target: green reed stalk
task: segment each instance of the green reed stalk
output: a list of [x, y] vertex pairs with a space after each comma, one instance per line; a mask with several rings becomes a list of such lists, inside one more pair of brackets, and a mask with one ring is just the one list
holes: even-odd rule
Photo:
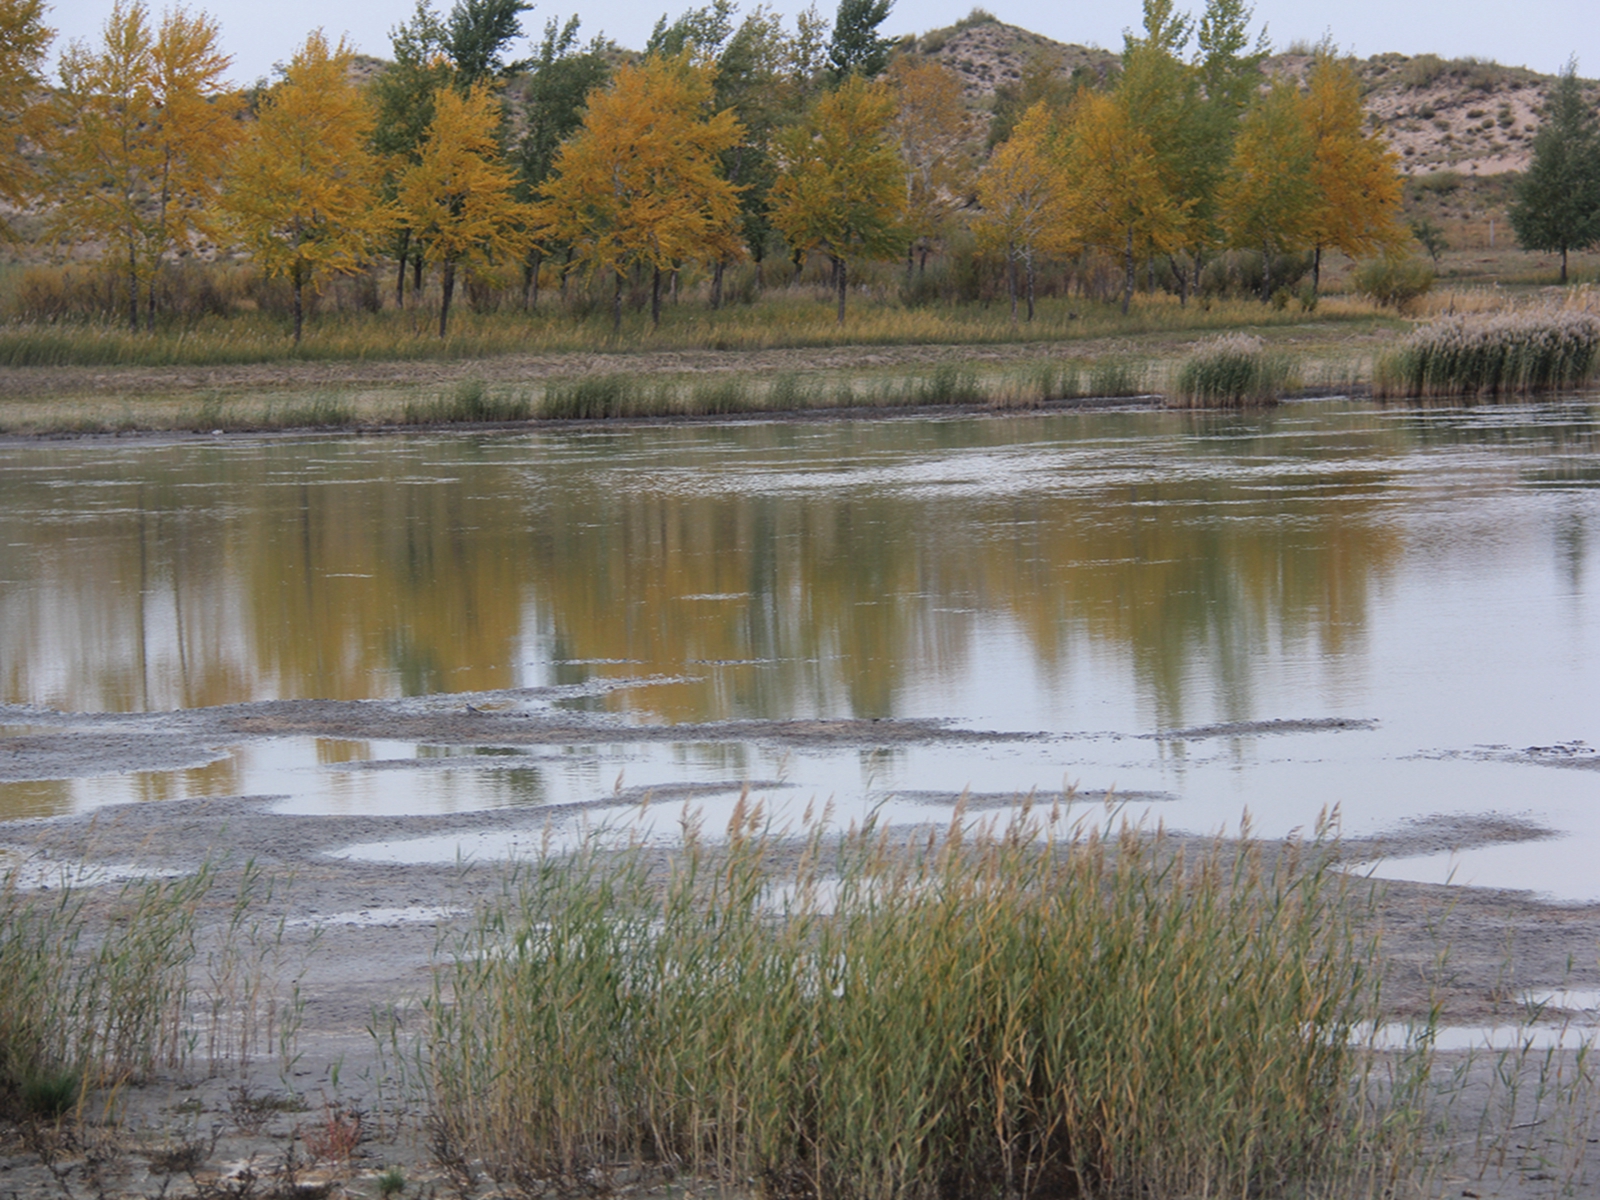
[[1126, 827], [1108, 836], [1063, 827], [1059, 812], [907, 842], [872, 826], [829, 839], [816, 829], [798, 845], [768, 833], [755, 810], [742, 810], [717, 846], [691, 835], [681, 853], [590, 847], [570, 858], [543, 857], [523, 870], [457, 949], [428, 1006], [432, 1112], [446, 1143], [518, 1186], [574, 1184], [619, 1166], [680, 1169], [771, 1195], [841, 1196], [877, 1200], [947, 1196], [1271, 1194], [1348, 1179], [1372, 1148], [1370, 1121], [1356, 1095], [1351, 1031], [1372, 1012], [1376, 943], [1359, 932], [1320, 845], [1272, 856], [1250, 843], [1186, 851], [1161, 836]]

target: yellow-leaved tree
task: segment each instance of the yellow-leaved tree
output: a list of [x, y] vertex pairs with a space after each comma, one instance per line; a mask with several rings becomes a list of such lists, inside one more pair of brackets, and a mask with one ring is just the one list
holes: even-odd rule
[[487, 82], [478, 82], [463, 95], [450, 86], [435, 93], [432, 119], [422, 135], [417, 160], [398, 181], [398, 207], [406, 225], [423, 245], [426, 260], [442, 265], [439, 335], [445, 337], [458, 267], [492, 266], [496, 261], [519, 261], [526, 244], [531, 208], [515, 198], [516, 172], [503, 158], [496, 134], [500, 124], [500, 107]]
[[311, 34], [261, 101], [256, 122], [235, 155], [224, 201], [233, 231], [267, 275], [288, 278], [293, 290], [294, 340], [302, 340], [305, 289], [316, 289], [329, 274], [354, 272], [367, 260], [369, 245], [387, 229], [393, 216], [378, 196], [378, 164], [369, 148], [373, 114], [363, 94], [350, 79], [353, 52], [343, 40], [332, 49], [320, 31]]
[[883, 260], [897, 257], [904, 238], [906, 171], [891, 129], [897, 106], [888, 85], [851, 74], [839, 88], [814, 102], [803, 121], [783, 132], [779, 141], [780, 174], [771, 192], [772, 221], [796, 252], [825, 252], [833, 262], [839, 324], [844, 323], [850, 263], [862, 260]]
[[[0, 0], [0, 200], [20, 209], [31, 201], [37, 182], [37, 173], [30, 160], [30, 152], [38, 150], [47, 127], [47, 109], [41, 99], [43, 86], [41, 71], [53, 33], [42, 21], [43, 0]], [[0, 215], [0, 238], [10, 239], [15, 236], [8, 222]]]
[[1271, 299], [1274, 257], [1310, 245], [1316, 226], [1317, 191], [1314, 174], [1314, 149], [1299, 90], [1293, 82], [1279, 80], [1257, 98], [1241, 121], [1228, 174], [1219, 192], [1222, 222], [1230, 243], [1239, 248], [1258, 250], [1263, 254], [1262, 301]]
[[980, 211], [971, 224], [979, 248], [1000, 251], [1007, 262], [1011, 320], [1017, 322], [1019, 293], [1018, 268], [1025, 274], [1028, 320], [1034, 317], [1034, 282], [1040, 254], [1070, 249], [1071, 226], [1064, 220], [1061, 180], [1052, 158], [1055, 119], [1047, 103], [1041, 100], [1028, 109], [1007, 139], [996, 148], [978, 178], [977, 189]]
[[1313, 295], [1320, 285], [1320, 268], [1323, 249], [1334, 249], [1354, 258], [1398, 249], [1408, 235], [1400, 221], [1402, 185], [1397, 169], [1398, 156], [1375, 136], [1365, 132], [1359, 82], [1349, 60], [1341, 59], [1324, 46], [1314, 58], [1301, 102], [1307, 134], [1311, 143], [1313, 199], [1310, 234], [1313, 247]]
[[1122, 313], [1129, 312], [1138, 262], [1154, 254], [1171, 254], [1182, 244], [1190, 202], [1180, 197], [1149, 132], [1133, 120], [1123, 97], [1081, 90], [1069, 109], [1064, 164], [1068, 234], [1087, 246], [1097, 247], [1122, 259], [1124, 270]]
[[102, 45], [97, 50], [75, 42], [62, 57], [57, 113], [60, 130], [52, 159], [52, 187], [57, 203], [53, 224], [55, 235], [67, 242], [100, 244], [124, 281], [130, 326], [139, 328], [141, 294], [146, 300], [146, 323], [154, 323], [158, 272], [168, 256], [194, 250], [202, 239], [215, 237], [216, 204], [226, 159], [240, 132], [241, 98], [226, 87], [223, 78], [231, 60], [218, 49], [218, 26], [211, 17], [169, 9], [153, 31], [143, 1], [117, 2], [103, 28]]
[[894, 127], [906, 167], [906, 204], [905, 231], [908, 242], [907, 269], [909, 275], [915, 257], [924, 267], [929, 253], [941, 238], [969, 180], [969, 167], [962, 149], [969, 122], [961, 81], [955, 72], [937, 62], [903, 55], [890, 63], [889, 80], [896, 93], [897, 107]]
[[635, 266], [652, 271], [652, 321], [659, 323], [661, 274], [686, 261], [724, 261], [740, 255], [738, 187], [722, 176], [718, 155], [738, 144], [744, 131], [730, 110], [710, 112], [715, 69], [692, 61], [689, 48], [677, 56], [651, 55], [638, 65], [620, 67], [608, 87], [591, 93], [582, 126], [558, 151], [550, 177], [541, 188], [535, 238], [572, 246], [575, 259], [589, 272], [614, 276], [613, 326], [620, 330], [624, 280]]

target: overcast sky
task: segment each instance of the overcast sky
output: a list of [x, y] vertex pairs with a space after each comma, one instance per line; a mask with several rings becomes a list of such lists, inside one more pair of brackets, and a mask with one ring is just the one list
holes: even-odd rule
[[[1257, 0], [1256, 25], [1265, 24], [1275, 46], [1282, 48], [1298, 38], [1315, 42], [1327, 32], [1341, 49], [1364, 56], [1386, 51], [1480, 57], [1554, 73], [1574, 54], [1584, 77], [1600, 76], [1600, 4], [1595, 0], [1409, 0], [1346, 0], [1339, 4], [1315, 4], [1285, 0]], [[186, 6], [211, 13], [221, 24], [224, 48], [234, 58], [234, 79], [242, 84], [270, 74], [313, 28], [321, 27], [333, 40], [344, 33], [361, 52], [388, 57], [388, 30], [414, 12], [415, 0], [211, 0]], [[1062, 41], [1120, 49], [1123, 30], [1138, 23], [1142, 11], [1139, 0], [1074, 5], [1054, 0], [989, 0], [985, 5], [1002, 20]], [[549, 17], [581, 16], [584, 36], [603, 33], [625, 47], [639, 48], [664, 10], [673, 15], [709, 0], [571, 0], [542, 0], [524, 19], [524, 29], [537, 34]], [[971, 10], [973, 0], [899, 0], [883, 28], [888, 34], [919, 33], [951, 23]], [[72, 37], [96, 42], [112, 0], [55, 0], [46, 18], [58, 32], [58, 48]], [[779, 0], [772, 7], [790, 18], [805, 0]], [[818, 7], [830, 18], [838, 0], [818, 0]], [[146, 0], [153, 13], [167, 8], [167, 0]], [[435, 7], [446, 11], [454, 0], [435, 0]], [[1195, 0], [1186, 6], [1197, 11], [1205, 0]]]

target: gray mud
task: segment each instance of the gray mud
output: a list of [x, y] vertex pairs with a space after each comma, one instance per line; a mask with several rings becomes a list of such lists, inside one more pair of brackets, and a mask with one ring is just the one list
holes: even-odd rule
[[[499, 892], [509, 871], [505, 863], [379, 864], [334, 856], [345, 845], [495, 830], [522, 834], [535, 846], [546, 823], [593, 806], [726, 793], [726, 785], [629, 789], [586, 805], [523, 807], [409, 816], [279, 814], [270, 795], [115, 805], [77, 816], [0, 821], [0, 866], [22, 864], [35, 879], [104, 865], [110, 878], [212, 867], [218, 879], [200, 914], [202, 945], [215, 944], [249, 878], [273, 883], [256, 917], [273, 935], [271, 962], [284, 1013], [297, 994], [299, 1030], [279, 1046], [208, 1069], [203, 1063], [118, 1094], [110, 1121], [95, 1117], [54, 1148], [39, 1130], [0, 1124], [0, 1196], [7, 1200], [238, 1195], [241, 1168], [257, 1173], [256, 1194], [374, 1196], [376, 1171], [399, 1164], [420, 1194], [495, 1195], [484, 1180], [462, 1181], [433, 1159], [421, 1104], [405, 1088], [395, 1048], [411, 1045], [435, 971], [480, 901]], [[531, 691], [484, 697], [372, 702], [275, 702], [161, 714], [93, 715], [6, 708], [0, 722], [22, 732], [0, 741], [0, 779], [52, 778], [209, 761], [223, 744], [284, 736], [379, 738], [463, 746], [702, 740], [868, 748], [913, 742], [999, 742], [1047, 736], [1035, 733], [980, 733], [933, 721], [745, 721], [686, 727], [638, 725], [553, 707], [561, 694]], [[1350, 873], [1350, 899], [1381, 928], [1388, 966], [1383, 999], [1391, 1018], [1472, 1027], [1519, 1019], [1529, 992], [1600, 988], [1600, 906], [1553, 907], [1521, 893], [1367, 880], [1362, 865], [1378, 857], [1539, 838], [1552, 832], [1516, 816], [1468, 817], [1443, 814], [1405, 823], [1382, 836], [1342, 842], [1331, 849]], [[1572, 1149], [1572, 1137], [1530, 1127], [1499, 1162], [1448, 1176], [1449, 1194], [1523, 1198], [1556, 1194], [1575, 1174], [1549, 1170], [1553, 1155]], [[309, 1162], [304, 1149], [333, 1114], [361, 1113], [363, 1142], [349, 1161]], [[1206, 727], [1162, 736], [1204, 737], [1368, 727], [1370, 723], [1282, 722]], [[992, 810], [1017, 803], [1013, 794], [970, 792], [968, 809]], [[1484, 1059], [1445, 1059], [1469, 1075], [1498, 1069]], [[900, 798], [942, 805], [960, 798], [954, 793], [912, 793]], [[200, 1156], [193, 1173], [169, 1169], [179, 1149]], [[1118, 793], [1082, 799], [1166, 800], [1162, 793]], [[1599, 1144], [1578, 1138], [1579, 1178]], [[350, 770], [396, 770], [392, 765], [348, 765]], [[749, 785], [763, 791], [784, 785], [770, 779]], [[1542, 1020], [1571, 1016], [1551, 1007]]]

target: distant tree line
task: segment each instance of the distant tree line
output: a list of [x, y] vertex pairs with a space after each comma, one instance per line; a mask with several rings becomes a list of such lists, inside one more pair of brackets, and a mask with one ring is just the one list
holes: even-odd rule
[[[1354, 66], [1324, 43], [1302, 79], [1264, 76], [1265, 36], [1251, 38], [1245, 0], [1209, 0], [1198, 18], [1174, 11], [1172, 0], [1144, 0], [1142, 28], [1128, 36], [1117, 71], [1070, 77], [1035, 68], [999, 104], [987, 148], [953, 72], [880, 36], [890, 0], [842, 0], [831, 24], [811, 7], [788, 29], [765, 5], [743, 15], [727, 0], [661, 18], [640, 55], [580, 37], [578, 18], [548, 22], [528, 59], [507, 59], [529, 5], [522, 0], [459, 0], [443, 15], [425, 0], [391, 33], [393, 62], [358, 84], [351, 47], [311, 33], [270, 85], [231, 90], [214, 20], [178, 7], [153, 20], [143, 0], [116, 0], [97, 45], [70, 45], [54, 82], [43, 77], [49, 43], [42, 0], [0, 0], [0, 201], [37, 214], [60, 246], [92, 246], [118, 277], [125, 320], [136, 329], [155, 324], [164, 265], [207, 248], [245, 251], [260, 270], [289, 284], [298, 339], [307, 296], [333, 276], [389, 262], [398, 306], [434, 271], [443, 336], [459, 279], [520, 276], [523, 305], [538, 306], [541, 275], [604, 281], [619, 325], [626, 286], [646, 281], [656, 320], [664, 292], [691, 266], [710, 280], [710, 304], [722, 304], [725, 269], [749, 261], [763, 287], [775, 261], [798, 273], [810, 258], [825, 261], [841, 319], [861, 263], [902, 259], [909, 279], [935, 255], [980, 254], [1002, 263], [1014, 318], [1033, 309], [1035, 284], [1047, 263], [1115, 262], [1125, 311], [1142, 275], [1189, 298], [1210, 262], [1231, 249], [1260, 256], [1259, 295], [1268, 300], [1288, 281], [1280, 266], [1298, 255], [1314, 295], [1326, 251], [1359, 257], [1399, 253], [1405, 243], [1396, 158], [1365, 124]], [[1565, 252], [1600, 241], [1600, 134], [1570, 69], [1557, 87], [1512, 217], [1525, 246]]]

